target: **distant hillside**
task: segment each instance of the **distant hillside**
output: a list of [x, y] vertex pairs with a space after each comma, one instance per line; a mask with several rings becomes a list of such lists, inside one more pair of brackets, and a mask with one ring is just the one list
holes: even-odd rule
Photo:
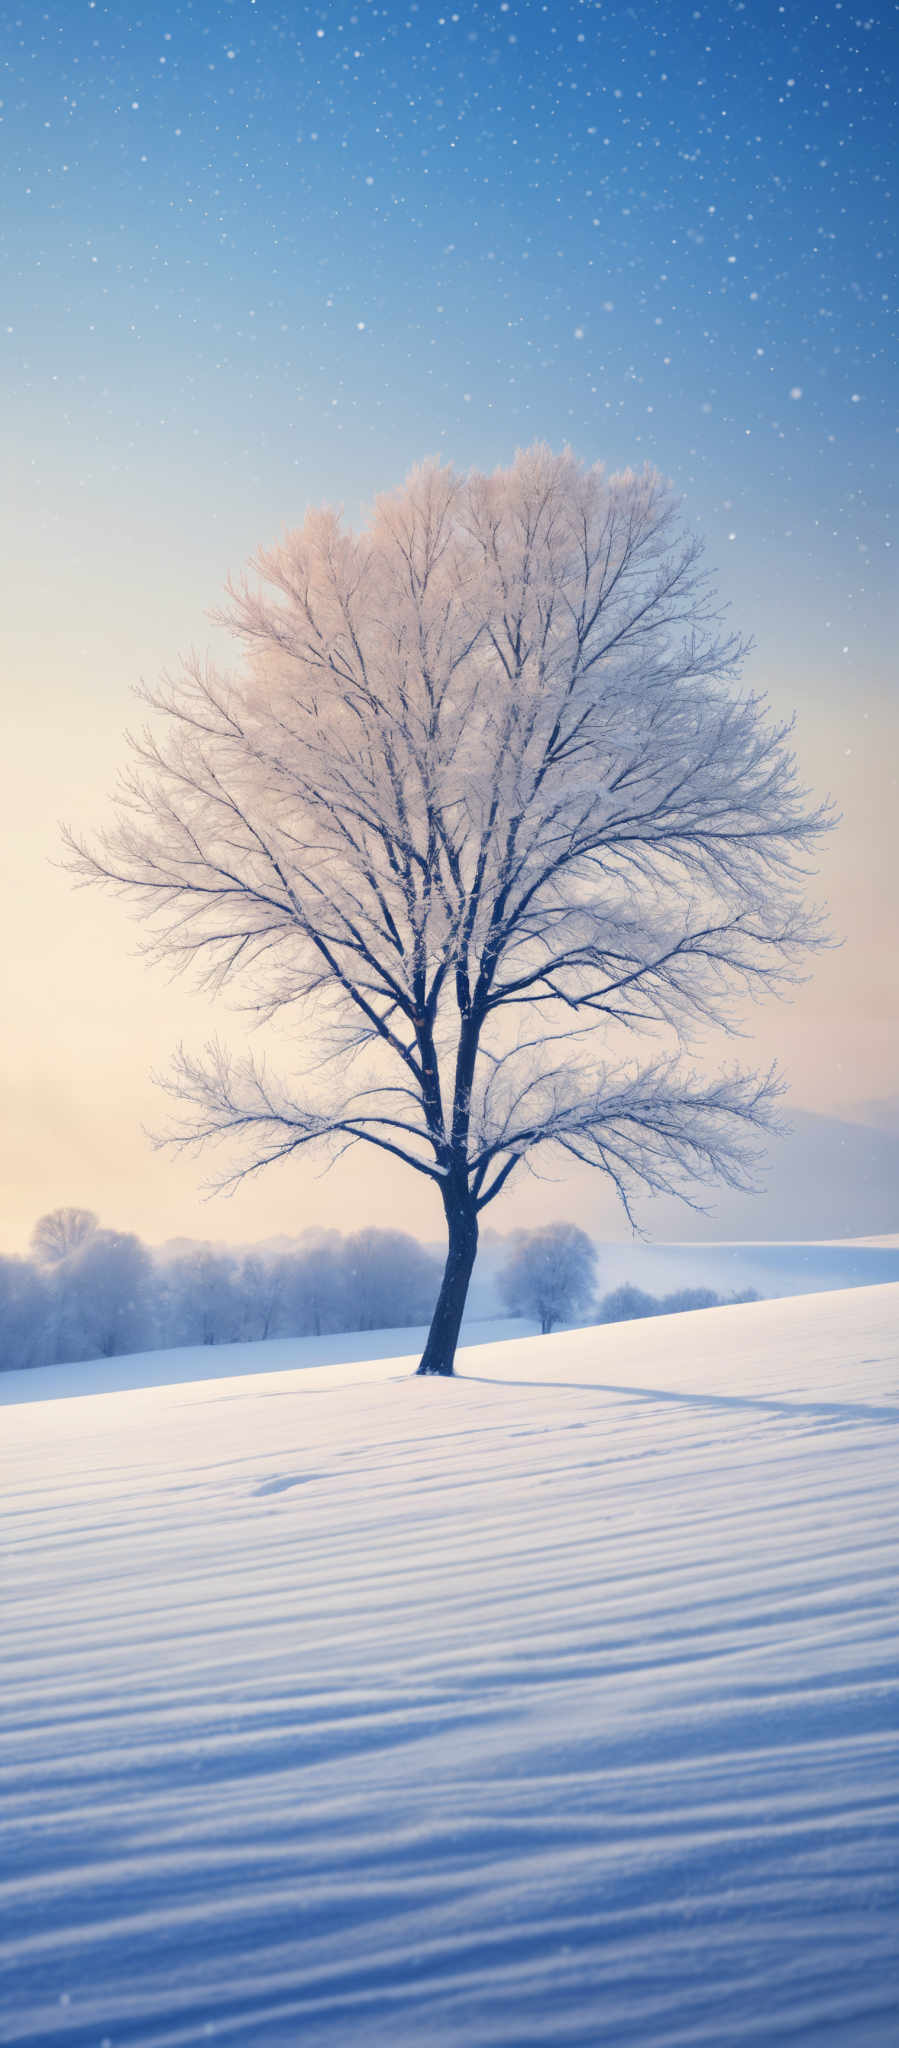
[[[766, 1298], [818, 1293], [899, 1282], [899, 1244], [772, 1242], [713, 1242], [702, 1240], [672, 1242], [605, 1239], [598, 1243], [599, 1264], [596, 1293], [600, 1297], [626, 1284], [657, 1297], [683, 1289], [710, 1288], [724, 1301], [749, 1289]], [[500, 1314], [503, 1305], [498, 1275], [507, 1255], [508, 1241], [489, 1233], [482, 1244], [472, 1290], [472, 1311], [482, 1317]]]
[[[711, 1187], [704, 1193], [705, 1214], [697, 1214], [673, 1198], [638, 1201], [634, 1207], [640, 1227], [654, 1240], [684, 1242], [841, 1240], [885, 1235], [899, 1231], [899, 1132], [831, 1119], [788, 1107], [791, 1135], [770, 1141], [767, 1162], [761, 1173], [762, 1192], [748, 1195]], [[609, 1183], [598, 1174], [582, 1168], [575, 1172], [513, 1182], [509, 1197], [488, 1214], [491, 1224], [504, 1233], [515, 1227], [532, 1228], [551, 1217], [577, 1220], [594, 1238], [604, 1241], [629, 1239], [632, 1234]]]
[[899, 1228], [899, 1133], [830, 1119], [797, 1109], [788, 1112], [792, 1134], [771, 1144], [764, 1191], [752, 1196], [726, 1190], [714, 1198], [714, 1214], [699, 1218], [671, 1201], [648, 1205], [647, 1223], [653, 1235], [676, 1234], [681, 1240], [776, 1240], [845, 1239], [892, 1232]]

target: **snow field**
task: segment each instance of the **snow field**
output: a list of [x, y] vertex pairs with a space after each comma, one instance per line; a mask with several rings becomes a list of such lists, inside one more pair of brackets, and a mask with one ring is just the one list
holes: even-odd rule
[[[149, 1387], [171, 1387], [177, 1384], [271, 1374], [313, 1366], [367, 1364], [376, 1359], [419, 1358], [427, 1335], [427, 1325], [380, 1330], [261, 1340], [243, 1343], [175, 1347], [79, 1362], [0, 1372], [0, 1406], [113, 1392], [130, 1392]], [[538, 1324], [508, 1317], [493, 1317], [463, 1322], [461, 1349], [507, 1337], [535, 1334]]]
[[2, 2039], [34, 2048], [171, 2048], [212, 2038], [245, 2048], [389, 2048], [726, 2048], [887, 2048], [899, 2040], [899, 1663], [896, 1460], [899, 1413], [899, 1287], [887, 1286], [485, 1345], [464, 1353], [456, 1382], [417, 1381], [397, 1358], [22, 1403], [5, 1410], [4, 1530], [12, 1544], [0, 1718]]

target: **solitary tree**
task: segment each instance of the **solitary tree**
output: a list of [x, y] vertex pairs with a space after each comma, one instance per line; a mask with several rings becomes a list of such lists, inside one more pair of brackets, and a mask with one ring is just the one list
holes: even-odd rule
[[[215, 991], [239, 980], [258, 1019], [302, 1017], [303, 1039], [315, 1031], [316, 1069], [282, 1082], [259, 1057], [179, 1053], [171, 1085], [182, 1106], [181, 1143], [233, 1138], [243, 1146], [222, 1185], [308, 1146], [362, 1144], [396, 1156], [440, 1191], [449, 1250], [420, 1372], [450, 1374], [477, 1243], [479, 1215], [529, 1157], [552, 1148], [609, 1174], [627, 1210], [639, 1191], [687, 1193], [709, 1177], [745, 1185], [757, 1132], [768, 1125], [776, 1081], [735, 1070], [710, 1080], [678, 1063], [689, 1028], [726, 1020], [732, 997], [789, 979], [817, 929], [802, 905], [803, 857], [826, 819], [798, 786], [787, 730], [733, 685], [744, 647], [720, 631], [693, 541], [681, 535], [669, 489], [653, 472], [612, 476], [537, 445], [491, 477], [429, 464], [376, 504], [369, 528], [354, 535], [332, 511], [316, 511], [233, 587], [226, 618], [242, 646], [243, 664], [230, 676], [192, 656], [177, 679], [145, 693], [164, 723], [138, 736], [116, 828], [91, 847], [70, 840], [76, 870], [126, 891], [145, 912], [163, 955], [198, 968]], [[641, 1062], [623, 1057], [641, 1029], [670, 1034], [675, 1050]]]
[[537, 1317], [543, 1335], [550, 1333], [554, 1327], [589, 1307], [594, 1295], [597, 1261], [596, 1249], [584, 1231], [571, 1223], [555, 1222], [533, 1231], [521, 1231], [499, 1276], [500, 1292], [513, 1313]]

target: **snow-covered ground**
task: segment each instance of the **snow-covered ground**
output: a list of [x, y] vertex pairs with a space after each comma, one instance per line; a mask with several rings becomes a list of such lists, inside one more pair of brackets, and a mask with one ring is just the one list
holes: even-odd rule
[[[427, 1325], [382, 1330], [331, 1334], [321, 1337], [283, 1338], [210, 1346], [189, 1346], [44, 1367], [0, 1372], [0, 1406], [180, 1384], [349, 1363], [364, 1363], [380, 1359], [421, 1356], [427, 1334]], [[536, 1333], [538, 1323], [498, 1316], [464, 1322], [461, 1348]]]
[[488, 1345], [465, 1352], [457, 1381], [417, 1381], [397, 1357], [22, 1403], [5, 1409], [4, 1531], [12, 1544], [0, 1700], [2, 2039], [51, 2048], [167, 2048], [214, 2039], [244, 2048], [687, 2048], [889, 2048], [899, 2039], [899, 1616], [897, 1599], [899, 1287], [891, 1285]]

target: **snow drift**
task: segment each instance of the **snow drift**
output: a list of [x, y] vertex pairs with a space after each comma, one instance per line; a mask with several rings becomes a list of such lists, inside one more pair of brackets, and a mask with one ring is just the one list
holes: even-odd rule
[[744, 2043], [885, 2048], [897, 2040], [896, 1927], [899, 1808], [896, 1557], [899, 1287], [889, 1286], [482, 1346], [463, 1355], [457, 1381], [415, 1381], [413, 1360], [391, 1359], [10, 1406], [2, 1417], [9, 1464], [2, 1515], [18, 1550], [10, 1584], [0, 1728], [4, 1846], [2, 2036], [33, 2048], [171, 2048], [212, 2038], [242, 2047], [394, 2048], [676, 2048]]

